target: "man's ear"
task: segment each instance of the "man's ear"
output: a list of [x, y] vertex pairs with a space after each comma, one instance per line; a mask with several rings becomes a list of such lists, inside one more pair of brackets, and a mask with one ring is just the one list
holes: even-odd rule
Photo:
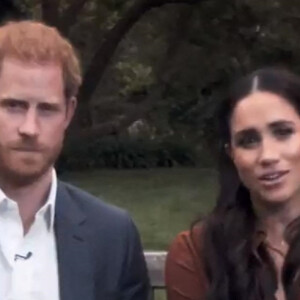
[[77, 98], [75, 97], [71, 97], [71, 98], [67, 100], [66, 107], [66, 116], [65, 129], [67, 129], [69, 125], [70, 124], [73, 117], [74, 116], [77, 105]]

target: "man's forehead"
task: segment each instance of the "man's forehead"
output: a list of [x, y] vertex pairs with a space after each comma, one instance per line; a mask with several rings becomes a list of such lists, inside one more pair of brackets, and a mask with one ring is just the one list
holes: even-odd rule
[[31, 59], [27, 59], [15, 56], [10, 55], [6, 55], [2, 58], [1, 62], [1, 66], [7, 66], [5, 65], [12, 66], [10, 65], [18, 66], [24, 68], [37, 68], [50, 66], [55, 67], [59, 67], [57, 68], [62, 69], [61, 61], [51, 59], [45, 60], [41, 60], [35, 59], [37, 60]]
[[38, 80], [42, 83], [48, 81], [57, 80], [59, 79], [63, 81], [63, 72], [61, 64], [55, 61], [38, 62], [32, 61], [25, 61], [10, 57], [6, 57], [2, 60], [0, 68], [0, 77], [3, 81], [3, 79], [11, 80], [11, 77], [13, 77], [15, 82], [27, 82], [34, 79]]
[[24, 94], [22, 94], [24, 95], [15, 93], [11, 92], [13, 93], [0, 93], [0, 101], [11, 99], [9, 100], [15, 100], [22, 101], [33, 104], [44, 103], [50, 103], [57, 104], [62, 103], [62, 99], [59, 98], [54, 96], [45, 98], [41, 96], [42, 97], [33, 97], [31, 96], [29, 97]]

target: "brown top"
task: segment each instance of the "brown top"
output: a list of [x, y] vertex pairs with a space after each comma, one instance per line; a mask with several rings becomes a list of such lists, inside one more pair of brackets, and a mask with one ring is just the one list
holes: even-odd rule
[[[205, 299], [208, 286], [207, 278], [204, 271], [204, 268], [200, 253], [200, 241], [201, 229], [196, 227], [196, 229], [192, 231], [185, 231], [178, 234], [170, 246], [166, 261], [165, 276], [167, 291], [167, 300], [201, 300]], [[266, 234], [259, 229], [256, 233], [253, 245], [256, 249], [262, 242], [269, 250], [273, 258], [280, 271], [284, 258], [278, 249], [275, 248], [266, 241]], [[280, 283], [276, 296], [277, 299], [284, 299], [282, 287]]]
[[194, 244], [200, 239], [193, 235], [199, 233], [199, 229], [192, 232], [189, 231], [181, 232], [174, 240], [170, 247], [166, 261], [165, 277], [167, 289], [167, 300], [200, 300], [204, 299], [207, 288], [207, 280], [204, 273], [204, 269], [199, 256], [199, 245]]

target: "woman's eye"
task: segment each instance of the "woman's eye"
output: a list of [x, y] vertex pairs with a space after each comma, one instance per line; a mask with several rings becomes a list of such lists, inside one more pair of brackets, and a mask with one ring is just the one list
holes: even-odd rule
[[254, 135], [250, 134], [252, 135], [247, 135], [239, 137], [236, 142], [236, 145], [240, 147], [248, 149], [253, 148], [260, 142], [260, 138], [256, 135]]
[[282, 138], [284, 138], [282, 139], [287, 138], [294, 133], [294, 129], [292, 128], [278, 128], [274, 130], [274, 135], [277, 137]]

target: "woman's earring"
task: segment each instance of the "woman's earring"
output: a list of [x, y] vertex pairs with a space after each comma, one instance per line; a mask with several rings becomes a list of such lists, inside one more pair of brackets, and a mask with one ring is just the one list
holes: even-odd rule
[[229, 143], [225, 143], [224, 146], [225, 153], [231, 158], [232, 158], [231, 153], [231, 151]]
[[226, 143], [224, 144], [224, 148], [227, 154], [228, 154], [229, 149], [229, 145], [230, 144]]

